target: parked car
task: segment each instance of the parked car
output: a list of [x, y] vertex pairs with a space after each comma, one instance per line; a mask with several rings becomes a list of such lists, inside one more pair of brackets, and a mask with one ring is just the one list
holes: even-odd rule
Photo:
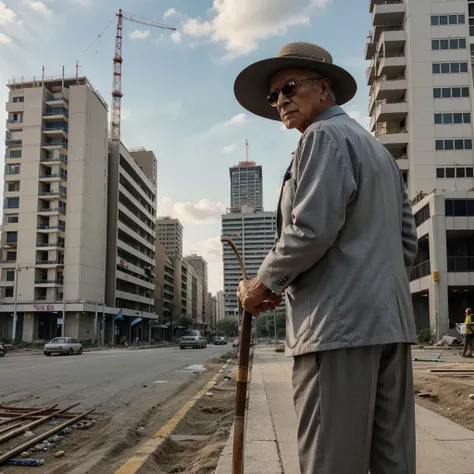
[[218, 336], [214, 338], [214, 344], [217, 345], [226, 345], [227, 343], [227, 338]]
[[45, 345], [43, 350], [45, 355], [49, 356], [54, 353], [61, 354], [66, 354], [70, 355], [77, 354], [82, 354], [83, 350], [83, 346], [79, 342], [77, 339], [68, 337], [59, 337], [55, 338]]
[[4, 357], [6, 354], [6, 350], [3, 345], [4, 344], [0, 343], [0, 357]]
[[207, 342], [206, 338], [202, 335], [200, 331], [196, 330], [185, 330], [180, 339], [180, 349], [185, 349], [186, 347], [195, 348], [207, 348]]

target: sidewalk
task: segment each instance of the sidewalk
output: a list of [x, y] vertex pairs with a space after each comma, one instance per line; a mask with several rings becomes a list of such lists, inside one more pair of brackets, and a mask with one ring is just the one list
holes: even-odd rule
[[[283, 354], [273, 352], [269, 349], [256, 346], [254, 355], [246, 436], [246, 447], [245, 474], [299, 474], [296, 440], [296, 422], [292, 398], [291, 372], [292, 361]], [[417, 474], [465, 474], [474, 473], [474, 432], [464, 428], [449, 420], [421, 407], [416, 406], [417, 424]], [[232, 432], [220, 460], [216, 474], [229, 474], [231, 470], [232, 446]]]

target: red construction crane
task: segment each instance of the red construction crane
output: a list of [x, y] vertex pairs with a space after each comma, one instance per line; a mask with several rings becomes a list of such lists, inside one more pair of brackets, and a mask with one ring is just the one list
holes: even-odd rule
[[115, 54], [113, 60], [113, 76], [112, 99], [112, 109], [111, 118], [110, 137], [112, 141], [120, 141], [121, 131], [121, 99], [123, 95], [122, 92], [122, 65], [123, 61], [122, 52], [122, 29], [123, 19], [144, 25], [172, 31], [176, 31], [176, 28], [171, 27], [124, 12], [120, 9], [116, 16], [118, 17], [116, 39]]

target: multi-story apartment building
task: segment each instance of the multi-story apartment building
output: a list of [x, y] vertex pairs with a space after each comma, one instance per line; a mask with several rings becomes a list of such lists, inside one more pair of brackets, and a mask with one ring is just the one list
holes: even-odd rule
[[107, 214], [107, 105], [85, 77], [30, 79], [13, 80], [8, 83], [9, 95], [6, 107], [8, 114], [6, 138], [1, 264], [0, 338], [30, 342], [43, 341], [65, 333], [80, 340], [94, 340], [97, 336], [97, 326], [94, 322], [99, 306], [100, 312], [104, 313], [106, 266], [106, 230], [104, 224]]
[[263, 210], [263, 194], [262, 189], [263, 183], [261, 166], [252, 161], [243, 161], [236, 165], [230, 168], [230, 204], [232, 212], [238, 212], [244, 206], [248, 206], [253, 208], [257, 211]]
[[179, 220], [168, 216], [157, 218], [156, 225], [157, 223], [157, 238], [160, 244], [164, 246], [166, 254], [170, 257], [181, 259], [183, 254], [183, 227]]
[[471, 59], [474, 45], [474, 1], [402, 0], [370, 0], [369, 5], [373, 26], [366, 45], [366, 59], [371, 61], [367, 71], [367, 82], [370, 87], [369, 109], [371, 130], [393, 155], [405, 178], [409, 194], [412, 199], [418, 230], [420, 250], [411, 277], [411, 285], [418, 329], [430, 327], [438, 338], [457, 322], [463, 319], [464, 307], [474, 305], [474, 240], [472, 203], [474, 199], [473, 118], [473, 79]]
[[225, 317], [225, 294], [223, 290], [221, 290], [217, 292], [216, 297], [216, 324], [222, 319]]
[[[109, 169], [107, 239], [107, 269], [106, 298], [107, 304], [121, 309], [123, 318], [115, 321], [114, 328], [114, 342], [142, 340], [148, 339], [151, 329], [151, 324], [158, 318], [154, 311], [155, 281], [155, 245], [156, 237], [155, 222], [157, 193], [156, 178], [152, 173], [156, 168], [156, 158], [152, 151], [128, 152], [122, 143], [113, 142], [109, 143]], [[134, 157], [135, 153], [140, 153], [140, 167]]]
[[[255, 211], [252, 207], [242, 206], [241, 212], [235, 213], [230, 212], [222, 216], [222, 237], [229, 237], [233, 240], [243, 259], [249, 278], [256, 276], [259, 268], [264, 259], [275, 243], [276, 227], [276, 212]], [[224, 290], [225, 296], [224, 316], [229, 317], [235, 317], [238, 306], [236, 292], [239, 282], [242, 278], [241, 270], [233, 251], [228, 245], [224, 243], [223, 251]]]
[[211, 313], [212, 307], [208, 298], [208, 266], [207, 261], [203, 257], [196, 254], [191, 254], [191, 255], [184, 257], [184, 261], [190, 265], [193, 269], [197, 277], [201, 280], [202, 292], [201, 301], [202, 299], [202, 306], [199, 311], [200, 313], [199, 315], [202, 322], [209, 322], [209, 318]]

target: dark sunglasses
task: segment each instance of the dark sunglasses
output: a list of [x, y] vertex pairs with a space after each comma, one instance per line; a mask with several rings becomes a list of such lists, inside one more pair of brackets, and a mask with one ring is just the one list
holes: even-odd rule
[[276, 107], [280, 93], [282, 93], [285, 97], [290, 98], [296, 95], [298, 86], [303, 82], [317, 80], [321, 79], [321, 77], [312, 77], [296, 80], [292, 80], [287, 82], [278, 90], [271, 92], [267, 97], [268, 102], [272, 107]]

